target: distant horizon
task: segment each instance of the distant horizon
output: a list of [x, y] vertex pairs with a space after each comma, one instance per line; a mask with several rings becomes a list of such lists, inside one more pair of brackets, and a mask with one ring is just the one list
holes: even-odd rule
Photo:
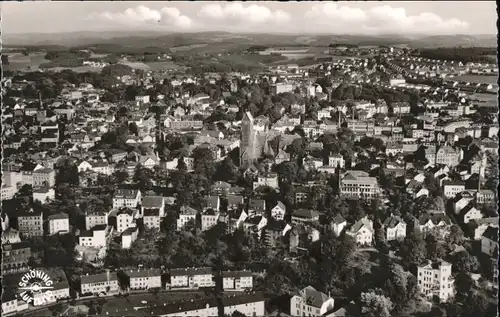
[[[461, 34], [473, 36], [482, 35], [495, 35], [497, 31], [496, 3], [489, 1], [442, 1], [416, 2], [392, 1], [362, 2], [172, 2], [58, 2], [33, 1], [29, 2], [2, 2], [2, 32], [4, 36], [18, 36], [34, 34], [53, 34], [97, 32], [101, 33], [122, 32], [182, 33], [223, 32], [242, 34], [319, 35], [383, 36], [388, 35], [409, 36], [436, 36]], [[57, 18], [53, 17], [57, 11]]]

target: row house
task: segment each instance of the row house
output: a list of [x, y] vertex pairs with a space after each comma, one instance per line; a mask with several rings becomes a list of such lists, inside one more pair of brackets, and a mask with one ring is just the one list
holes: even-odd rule
[[146, 270], [130, 270], [125, 272], [128, 277], [130, 282], [129, 286], [131, 290], [142, 290], [147, 289], [162, 288], [161, 274], [162, 276], [161, 271], [157, 269], [150, 269]]
[[170, 288], [189, 288], [212, 287], [216, 285], [213, 278], [212, 269], [208, 267], [203, 267], [199, 268], [188, 268], [170, 269]]
[[33, 300], [33, 306], [42, 306], [55, 303], [60, 300], [70, 299], [70, 293], [69, 284], [64, 271], [58, 268], [48, 270], [44, 268], [44, 272], [48, 275], [53, 283], [52, 286], [53, 288], [48, 292], [44, 292], [34, 293]]
[[106, 273], [102, 273], [93, 275], [84, 275], [80, 277], [81, 283], [81, 294], [104, 294], [115, 293], [119, 291], [119, 285], [117, 276], [116, 272], [107, 271]]
[[240, 271], [222, 271], [223, 289], [226, 290], [232, 290], [253, 289], [253, 276], [251, 271], [244, 270]]

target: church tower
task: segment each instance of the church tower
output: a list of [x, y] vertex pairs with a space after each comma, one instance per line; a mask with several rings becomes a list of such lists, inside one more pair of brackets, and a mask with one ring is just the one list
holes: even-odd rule
[[243, 116], [241, 124], [241, 129], [240, 152], [240, 167], [246, 167], [250, 166], [255, 158], [255, 138], [254, 121], [253, 117], [250, 112], [247, 111]]

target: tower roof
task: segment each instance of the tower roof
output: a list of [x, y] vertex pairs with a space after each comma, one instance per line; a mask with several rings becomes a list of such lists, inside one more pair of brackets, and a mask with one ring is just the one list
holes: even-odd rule
[[243, 116], [242, 121], [248, 121], [253, 122], [254, 120], [252, 114], [248, 111], [246, 112], [245, 112]]

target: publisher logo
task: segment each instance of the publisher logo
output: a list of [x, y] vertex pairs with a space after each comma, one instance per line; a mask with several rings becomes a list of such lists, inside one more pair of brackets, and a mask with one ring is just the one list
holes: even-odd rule
[[39, 270], [31, 270], [22, 276], [20, 281], [18, 284], [20, 292], [21, 290], [20, 296], [23, 301], [33, 304], [34, 300], [41, 301], [47, 301], [52, 295], [51, 290], [54, 288], [53, 285], [54, 284], [50, 277], [46, 272]]

